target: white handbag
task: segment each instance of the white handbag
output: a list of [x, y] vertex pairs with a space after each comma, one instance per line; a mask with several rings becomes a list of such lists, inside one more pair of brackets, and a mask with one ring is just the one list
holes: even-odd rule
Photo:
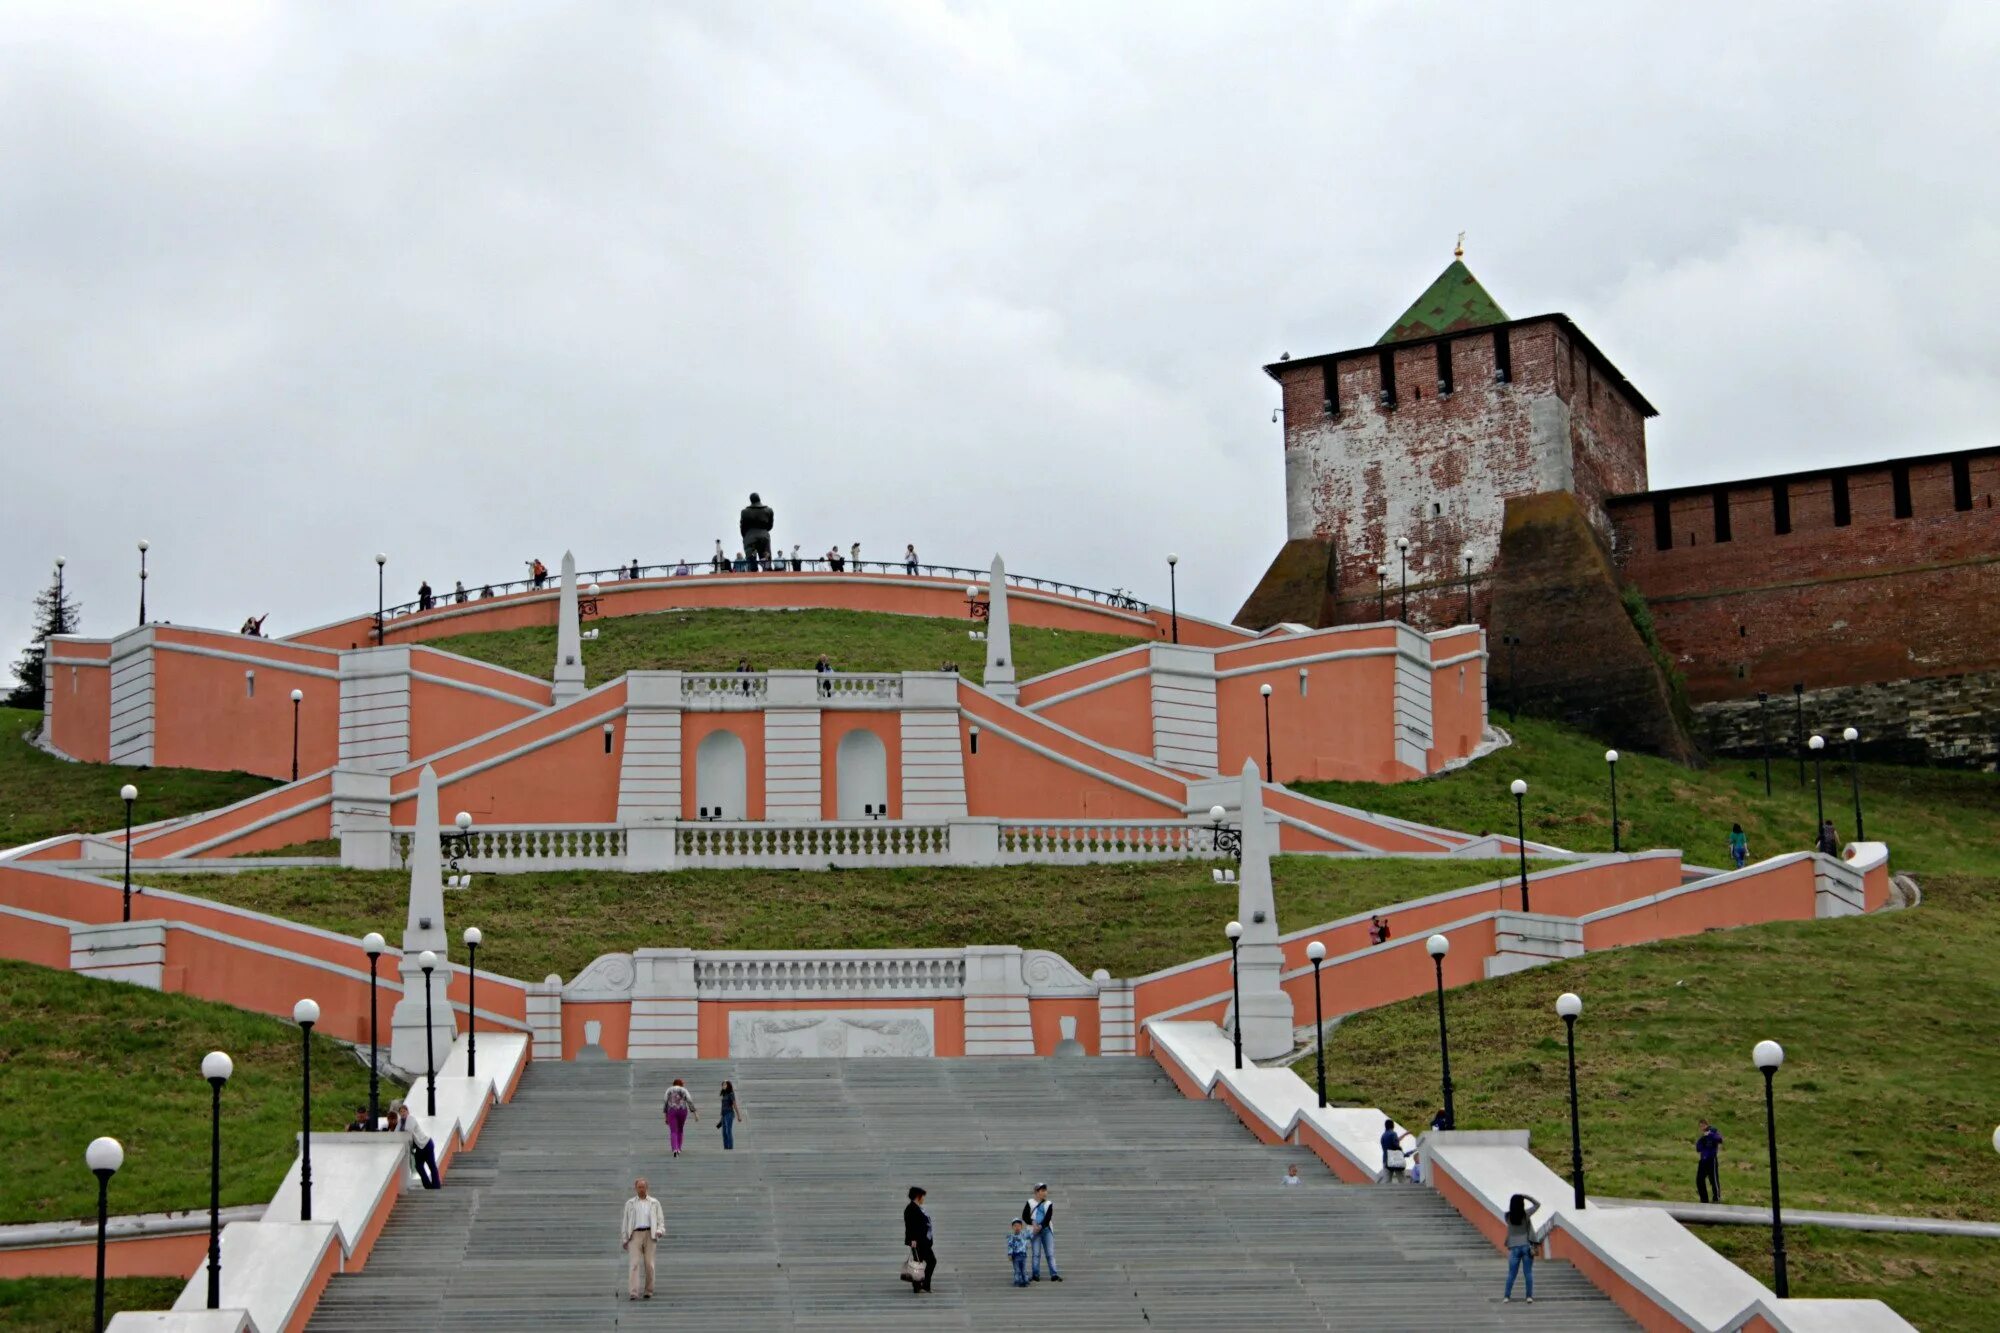
[[1392, 1149], [1385, 1154], [1385, 1164], [1387, 1169], [1396, 1170], [1406, 1168], [1406, 1155], [1401, 1149]]

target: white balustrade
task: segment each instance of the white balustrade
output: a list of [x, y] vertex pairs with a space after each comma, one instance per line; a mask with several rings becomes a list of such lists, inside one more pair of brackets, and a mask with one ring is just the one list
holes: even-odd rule
[[916, 950], [905, 952], [819, 952], [794, 954], [703, 952], [695, 954], [694, 975], [699, 1000], [804, 1000], [961, 997], [965, 989], [966, 964], [963, 950]]
[[685, 707], [704, 709], [759, 708], [765, 704], [770, 688], [770, 678], [763, 673], [749, 672], [726, 673], [684, 673], [680, 678], [681, 701]]
[[846, 866], [901, 866], [949, 864], [951, 857], [949, 825], [874, 821], [831, 823], [760, 823], [720, 821], [676, 826], [676, 861], [683, 867], [813, 869], [835, 864]]
[[[622, 825], [540, 825], [536, 826], [475, 825], [468, 835], [468, 851], [458, 859], [459, 869], [472, 872], [509, 873], [539, 870], [582, 869], [622, 870], [628, 837]], [[413, 832], [399, 829], [393, 835], [398, 858], [407, 863]]]
[[1077, 864], [1211, 858], [1216, 855], [1210, 829], [1185, 822], [1167, 823], [1140, 821], [1045, 821], [1029, 823], [1002, 823], [999, 828], [999, 863], [1004, 864], [1038, 863]]

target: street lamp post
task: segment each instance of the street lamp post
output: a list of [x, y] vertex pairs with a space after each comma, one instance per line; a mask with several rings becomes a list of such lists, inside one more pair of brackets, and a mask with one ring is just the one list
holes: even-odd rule
[[1436, 981], [1436, 1000], [1439, 1026], [1444, 1128], [1448, 1130], [1455, 1128], [1454, 1092], [1449, 1063], [1448, 1030], [1446, 1016], [1442, 970], [1444, 960], [1450, 949], [1450, 940], [1444, 934], [1433, 934], [1427, 939], [1426, 948], [1434, 962]]
[[1773, 1079], [1784, 1060], [1784, 1051], [1776, 1041], [1765, 1040], [1757, 1043], [1753, 1053], [1753, 1062], [1763, 1074], [1767, 1115], [1767, 1137], [1771, 1186], [1774, 1287], [1779, 1299], [1789, 1298], [1788, 1278], [1780, 1199], [1778, 1158], [1776, 1142]]
[[293, 1015], [302, 1032], [301, 1170], [301, 1221], [312, 1221], [311, 1148], [311, 1030], [320, 1018], [320, 1007], [308, 997], [295, 1003]]
[[219, 1167], [221, 1146], [220, 1123], [221, 1096], [225, 1085], [233, 1073], [233, 1062], [230, 1056], [218, 1050], [204, 1056], [201, 1066], [202, 1075], [212, 1088], [211, 1123], [211, 1161], [209, 1239], [207, 1267], [207, 1309], [221, 1309], [221, 1276], [219, 1198]]
[[1240, 922], [1232, 920], [1225, 926], [1225, 934], [1229, 941], [1231, 953], [1232, 1007], [1234, 1018], [1232, 1025], [1234, 1049], [1234, 1067], [1238, 1070], [1243, 1069], [1240, 1000], [1240, 984], [1238, 974], [1238, 956], [1243, 928]]
[[1610, 749], [1605, 752], [1605, 760], [1608, 766], [1613, 842], [1613, 850], [1616, 854], [1622, 850], [1621, 845], [1616, 774], [1620, 756], [1616, 749]]
[[1843, 730], [1842, 739], [1847, 742], [1855, 819], [1855, 835], [1857, 843], [1865, 837], [1859, 779], [1857, 746], [1860, 732], [1850, 725]]
[[1805, 745], [1806, 730], [1803, 714], [1803, 682], [1797, 682], [1793, 687], [1795, 698], [1795, 744], [1798, 760], [1798, 782], [1801, 787], [1804, 783]]
[[1176, 569], [1178, 561], [1178, 555], [1170, 553], [1167, 557], [1170, 579], [1170, 620], [1172, 628], [1171, 641], [1178, 644], [1177, 597]]
[[385, 643], [385, 569], [387, 557], [385, 553], [377, 553], [374, 558], [378, 568], [378, 611], [375, 625], [378, 647]]
[[99, 1183], [94, 1318], [94, 1329], [101, 1333], [105, 1326], [106, 1243], [108, 1222], [108, 1187], [111, 1178], [122, 1165], [125, 1152], [118, 1140], [108, 1137], [100, 1137], [91, 1141], [86, 1150], [86, 1162]]
[[1408, 624], [1407, 579], [1407, 554], [1409, 546], [1408, 538], [1400, 536], [1394, 541], [1399, 553], [1400, 573], [1400, 599], [1399, 620]]
[[426, 1024], [427, 1108], [426, 1115], [433, 1118], [436, 1114], [434, 1042], [433, 1038], [431, 978], [438, 961], [435, 952], [426, 949], [420, 955], [419, 961], [424, 981], [424, 989]]
[[143, 626], [147, 623], [146, 602], [146, 595], [148, 575], [147, 564], [147, 554], [150, 544], [146, 539], [140, 539], [137, 544], [140, 558], [139, 578], [140, 582], [139, 625]]
[[1816, 820], [1814, 832], [1814, 845], [1817, 845], [1819, 834], [1825, 823], [1822, 776], [1823, 763], [1822, 758], [1825, 742], [1820, 734], [1812, 734], [1807, 743], [1812, 756], [1814, 777], [1816, 806]]
[[124, 804], [125, 814], [125, 824], [123, 854], [123, 901], [122, 920], [128, 923], [131, 919], [131, 907], [132, 891], [131, 880], [133, 808], [138, 794], [137, 786], [126, 784], [120, 788], [120, 798]]
[[1530, 911], [1527, 860], [1525, 846], [1524, 798], [1529, 786], [1524, 780], [1516, 779], [1509, 786], [1517, 807], [1517, 848], [1519, 855], [1519, 880], [1521, 896], [1521, 909], [1524, 913]]
[[54, 559], [54, 565], [57, 596], [55, 600], [55, 632], [59, 634], [69, 633], [64, 602], [64, 568], [66, 564], [66, 557], [59, 556]]
[[1319, 1107], [1323, 1108], [1327, 1106], [1324, 1058], [1324, 1028], [1323, 1001], [1321, 989], [1321, 967], [1326, 954], [1326, 948], [1323, 942], [1315, 940], [1308, 945], [1307, 956], [1314, 968], [1316, 1078]]
[[1760, 747], [1762, 751], [1765, 789], [1767, 797], [1772, 796], [1771, 767], [1771, 747], [1767, 705], [1769, 698], [1768, 692], [1761, 690], [1757, 693], [1760, 734]]
[[302, 689], [294, 688], [290, 694], [293, 710], [291, 780], [297, 783], [299, 774], [300, 711], [304, 695]]
[[1581, 1211], [1586, 1205], [1584, 1171], [1581, 1153], [1575, 1050], [1575, 1024], [1583, 1008], [1580, 996], [1565, 991], [1557, 1000], [1556, 1009], [1566, 1026], [1568, 1062], [1570, 1114], [1572, 1133], [1572, 1180], [1575, 1207]]
[[468, 951], [469, 996], [468, 1001], [468, 1057], [466, 1073], [468, 1077], [476, 1077], [476, 951], [483, 940], [483, 934], [478, 927], [468, 927], [463, 934], [463, 941]]
[[1378, 620], [1386, 621], [1386, 576], [1388, 572], [1386, 564], [1378, 564], [1377, 570], [1378, 580]]
[[1264, 777], [1266, 781], [1275, 781], [1272, 754], [1270, 715], [1270, 705], [1273, 689], [1270, 684], [1266, 683], [1259, 687], [1263, 705], [1265, 745], [1265, 756]]
[[377, 984], [379, 959], [386, 948], [386, 941], [379, 932], [369, 932], [363, 939], [362, 944], [369, 960], [370, 994], [369, 1018], [370, 1058], [369, 1103], [369, 1129], [374, 1132], [380, 1128], [379, 1099], [379, 1053], [377, 1015]]
[[1466, 551], [1462, 556], [1465, 573], [1466, 603], [1466, 624], [1474, 623], [1473, 588], [1472, 570], [1474, 557], [1472, 552]]

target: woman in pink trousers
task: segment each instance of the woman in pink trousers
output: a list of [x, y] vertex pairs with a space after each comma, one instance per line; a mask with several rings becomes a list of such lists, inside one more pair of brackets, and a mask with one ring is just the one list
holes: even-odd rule
[[663, 1109], [664, 1118], [669, 1130], [670, 1144], [673, 1156], [678, 1157], [682, 1149], [684, 1128], [690, 1118], [698, 1122], [698, 1116], [690, 1093], [682, 1079], [676, 1078], [667, 1091]]

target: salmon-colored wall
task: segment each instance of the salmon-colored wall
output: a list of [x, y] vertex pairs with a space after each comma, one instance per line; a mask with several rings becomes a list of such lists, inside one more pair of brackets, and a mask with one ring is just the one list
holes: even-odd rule
[[715, 732], [731, 732], [741, 740], [745, 753], [745, 778], [746, 820], [759, 821], [766, 819], [765, 789], [766, 785], [763, 716], [761, 711], [720, 713], [684, 712], [682, 716], [682, 820], [698, 820], [698, 752], [701, 741]]
[[409, 752], [413, 759], [424, 757], [516, 722], [538, 711], [537, 706], [525, 700], [509, 701], [424, 680], [411, 680]]
[[[474, 766], [510, 755], [578, 726], [603, 758], [601, 723], [614, 720], [622, 713], [626, 699], [626, 685], [623, 680], [585, 695], [564, 706], [523, 719], [501, 731], [445, 753], [430, 755], [426, 760], [443, 780]], [[397, 802], [414, 797], [423, 763], [415, 763], [391, 776], [391, 789]], [[490, 771], [499, 772], [504, 764]]]
[[[1442, 849], [1439, 843], [1387, 825], [1356, 817], [1288, 791], [1267, 788], [1263, 796], [1268, 809], [1294, 817], [1331, 832], [1352, 838], [1363, 846], [1384, 851], [1436, 852]], [[1292, 850], [1295, 844], [1289, 840], [1307, 835], [1281, 825], [1281, 849]]]
[[[873, 732], [883, 744], [886, 758], [886, 775], [889, 819], [903, 819], [900, 712], [845, 713], [823, 710], [821, 714], [821, 817], [829, 821], [838, 819], [839, 801], [838, 778], [838, 749], [840, 741], [850, 732], [864, 730]], [[693, 759], [684, 746], [684, 762], [689, 765], [683, 784], [684, 793], [693, 791]], [[690, 798], [684, 794], [684, 806]]]
[[1092, 772], [1078, 771], [1023, 746], [982, 724], [977, 755], [970, 753], [969, 724], [961, 729], [968, 750], [964, 761], [968, 812], [974, 816], [996, 816], [1014, 820], [1050, 819], [1171, 820], [1181, 818], [1180, 802], [1148, 798], [1101, 780]]
[[67, 970], [71, 959], [70, 934], [68, 926], [5, 914], [0, 917], [0, 932], [6, 936], [5, 956], [38, 965]]
[[1098, 1022], [1098, 1006], [1095, 998], [1051, 998], [1030, 999], [1030, 1018], [1035, 1050], [1040, 1055], [1050, 1055], [1061, 1040], [1060, 1020], [1064, 1017], [1076, 1018], [1076, 1039], [1090, 1055], [1098, 1055], [1101, 1049]]
[[599, 1045], [611, 1060], [622, 1060], [628, 1058], [631, 1005], [629, 1001], [600, 1001], [580, 1002], [566, 1001], [561, 1005], [562, 1045], [565, 1059], [575, 1059], [585, 1045], [585, 1024], [594, 1020], [602, 1024]]
[[[600, 584], [598, 615], [608, 617], [707, 607], [827, 608], [969, 620], [964, 592], [967, 579], [867, 573], [774, 573], [696, 574]], [[393, 617], [387, 625], [387, 643], [405, 644], [452, 635], [555, 624], [559, 593], [556, 579], [544, 589], [460, 604], [446, 602], [430, 613]], [[1165, 611], [1154, 617], [1137, 611], [1120, 611], [1083, 599], [1048, 591], [1010, 589], [1008, 603], [1013, 624], [1127, 635], [1137, 638], [1164, 638]], [[292, 641], [344, 648], [372, 642], [373, 618], [371, 613], [295, 636]], [[1182, 620], [1182, 641], [1235, 641], [1230, 632]]]
[[[204, 855], [226, 856], [253, 850], [263, 850], [330, 836], [332, 776], [323, 774], [281, 787], [234, 806], [148, 833], [135, 832], [132, 843], [135, 856], [160, 858], [206, 844], [233, 832], [242, 835]], [[288, 811], [295, 812], [265, 828], [249, 833], [250, 825]], [[322, 802], [312, 809], [296, 809], [315, 801]]]
[[[1149, 757], [1154, 751], [1151, 684], [1151, 674], [1124, 681], [1037, 710], [1038, 716], [1109, 746]], [[1140, 661], [1144, 658], [1120, 658], [1120, 662]]]
[[[291, 670], [278, 663], [251, 665], [175, 651], [170, 643], [156, 643], [153, 655], [154, 685], [154, 764], [222, 771], [239, 770], [282, 779], [291, 776], [293, 705], [288, 695], [296, 687], [304, 696], [299, 706], [299, 772], [307, 775], [331, 768], [338, 760], [339, 680]], [[254, 694], [249, 687], [247, 671], [255, 671]]]
[[[53, 664], [46, 669], [49, 703], [48, 715], [51, 742], [63, 753], [79, 761], [102, 763], [109, 761], [110, 723], [110, 673], [108, 663], [102, 666]], [[108, 657], [109, 644], [87, 645], [55, 640], [49, 655]]]
[[1816, 879], [1810, 858], [1803, 858], [1691, 891], [1584, 924], [1584, 943], [1591, 950], [1685, 936], [1706, 930], [1781, 920], [1812, 920], [1816, 912]]
[[1338, 1179], [1349, 1184], [1376, 1184], [1376, 1176], [1365, 1171], [1343, 1152], [1310, 1120], [1300, 1119], [1296, 1133], [1296, 1143], [1313, 1153]]
[[513, 695], [526, 702], [545, 708], [553, 701], [553, 687], [549, 680], [524, 676], [494, 665], [433, 648], [413, 647], [411, 654], [412, 670], [418, 672]]
[[[1569, 1261], [1582, 1276], [1606, 1295], [1648, 1333], [1684, 1333], [1685, 1323], [1644, 1294], [1587, 1248], [1581, 1244], [1559, 1223], [1547, 1232], [1546, 1247], [1550, 1258]], [[1772, 1333], [1769, 1324], [1759, 1316], [1739, 1327], [1739, 1333]]]
[[299, 1299], [285, 1327], [285, 1333], [305, 1333], [312, 1315], [330, 1280], [339, 1270], [341, 1259], [341, 1249], [337, 1240], [327, 1246], [312, 1277]]
[[1217, 670], [1230, 671], [1258, 665], [1273, 667], [1296, 662], [1299, 658], [1332, 652], [1353, 652], [1371, 649], [1393, 650], [1399, 641], [1395, 627], [1384, 625], [1327, 628], [1305, 634], [1278, 635], [1237, 643], [1218, 653], [1216, 657]]
[[1473, 660], [1437, 669], [1432, 672], [1431, 693], [1433, 744], [1428, 752], [1431, 771], [1437, 771], [1450, 760], [1471, 754], [1480, 744], [1486, 722], [1483, 661]]
[[1395, 658], [1387, 655], [1315, 663], [1308, 666], [1308, 693], [1299, 695], [1297, 666], [1280, 664], [1247, 675], [1227, 677], [1217, 682], [1218, 759], [1221, 772], [1239, 773], [1246, 759], [1254, 759], [1261, 773], [1265, 763], [1263, 684], [1271, 684], [1271, 758], [1277, 782], [1309, 779], [1387, 781], [1422, 775], [1395, 760], [1394, 719]]
[[[185, 1277], [206, 1259], [208, 1237], [205, 1230], [184, 1235], [111, 1237], [106, 1242], [106, 1276], [112, 1278], [135, 1277]], [[0, 1280], [33, 1277], [94, 1278], [96, 1271], [96, 1242], [94, 1234], [88, 1240], [33, 1248], [0, 1250]]]
[[812, 1010], [819, 1011], [898, 1009], [929, 1010], [933, 1015], [934, 1054], [940, 1057], [955, 1057], [964, 1055], [963, 1001], [952, 999], [855, 999], [840, 1000], [726, 1001], [705, 1002], [698, 1005], [697, 1040], [701, 1059], [720, 1059], [729, 1057], [729, 1016], [735, 1012]]
[[1426, 1161], [1426, 1175], [1433, 1188], [1496, 1248], [1504, 1248], [1506, 1229], [1504, 1221], [1484, 1206], [1450, 1173], [1448, 1169], [1431, 1158]]
[[1150, 669], [1150, 648], [1144, 644], [1094, 659], [1021, 683], [1018, 699], [1022, 706], [1030, 707], [1048, 698], [1067, 693], [1130, 671], [1146, 671]]

